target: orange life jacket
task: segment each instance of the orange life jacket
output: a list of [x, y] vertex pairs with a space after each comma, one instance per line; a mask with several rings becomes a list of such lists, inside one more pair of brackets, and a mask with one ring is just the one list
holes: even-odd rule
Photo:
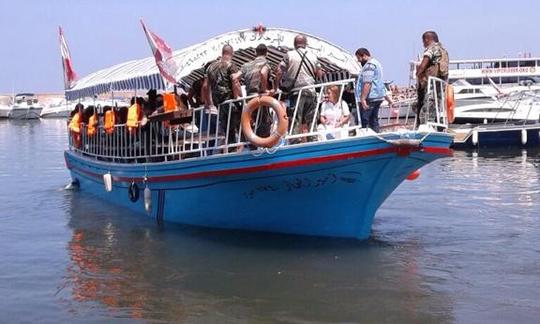
[[128, 110], [126, 125], [127, 127], [129, 132], [133, 132], [138, 127], [139, 123], [140, 115], [141, 113], [139, 105], [136, 103], [129, 107]]
[[[163, 98], [164, 106], [163, 104], [164, 112], [171, 112], [176, 110], [177, 108], [177, 103], [176, 98], [174, 93], [165, 93], [163, 94]], [[165, 127], [169, 127], [170, 125], [169, 121], [164, 121], [163, 124]]]
[[87, 135], [90, 137], [95, 135], [96, 133], [97, 119], [97, 115], [95, 112], [89, 119], [89, 121], [87, 127]]
[[176, 100], [175, 95], [174, 93], [165, 93], [163, 94], [164, 110], [166, 112], [168, 112], [176, 110], [177, 104]]
[[110, 110], [109, 110], [105, 112], [104, 119], [104, 129], [106, 134], [112, 134], [114, 131], [115, 120], [115, 116], [114, 111]]
[[77, 112], [72, 118], [70, 122], [68, 127], [71, 132], [79, 134], [80, 132], [81, 113], [79, 112]]

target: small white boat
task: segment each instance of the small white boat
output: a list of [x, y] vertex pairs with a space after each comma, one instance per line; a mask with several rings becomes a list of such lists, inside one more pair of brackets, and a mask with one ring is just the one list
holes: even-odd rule
[[0, 96], [0, 118], [8, 118], [9, 111], [11, 110], [11, 101], [12, 97], [10, 96]]
[[8, 118], [8, 115], [11, 110], [11, 106], [2, 104], [0, 104], [0, 118]]
[[69, 117], [70, 112], [74, 106], [69, 104], [63, 99], [57, 99], [46, 104], [40, 115], [41, 118], [65, 118]]
[[39, 119], [43, 106], [39, 103], [37, 98], [34, 94], [30, 93], [23, 93], [17, 94], [14, 98], [14, 102], [8, 114], [8, 118], [13, 119]]

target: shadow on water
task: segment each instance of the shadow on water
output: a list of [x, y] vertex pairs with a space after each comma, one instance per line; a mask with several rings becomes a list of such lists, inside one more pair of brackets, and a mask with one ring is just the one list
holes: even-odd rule
[[116, 317], [159, 321], [240, 322], [355, 322], [359, 321], [440, 322], [451, 321], [450, 299], [422, 285], [422, 279], [416, 270], [414, 246], [397, 248], [385, 242], [373, 240], [364, 242], [219, 230], [167, 225], [162, 231], [150, 220], [114, 207], [107, 207], [75, 191], [67, 196], [67, 215], [73, 235], [67, 245], [70, 260], [64, 279], [56, 296], [74, 313], [91, 313], [95, 318]]

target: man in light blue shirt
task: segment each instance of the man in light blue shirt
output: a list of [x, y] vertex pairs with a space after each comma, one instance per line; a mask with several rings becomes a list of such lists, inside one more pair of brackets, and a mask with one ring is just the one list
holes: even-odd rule
[[359, 74], [356, 86], [356, 99], [359, 105], [362, 125], [365, 128], [369, 127], [376, 132], [379, 132], [378, 113], [381, 104], [386, 97], [390, 104], [392, 103], [386, 95], [386, 91], [383, 80], [383, 70], [381, 65], [376, 59], [372, 58], [370, 52], [365, 48], [360, 48], [355, 52], [355, 56], [362, 66], [362, 69]]

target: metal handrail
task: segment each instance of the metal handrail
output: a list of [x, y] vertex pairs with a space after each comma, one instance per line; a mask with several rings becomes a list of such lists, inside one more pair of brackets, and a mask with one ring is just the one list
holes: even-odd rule
[[[70, 149], [84, 155], [98, 159], [116, 162], [142, 163], [186, 159], [221, 154], [230, 154], [232, 150], [249, 147], [250, 143], [242, 140], [242, 132], [241, 125], [236, 125], [237, 129], [232, 124], [231, 117], [237, 118], [240, 113], [236, 107], [240, 105], [245, 107], [248, 101], [259, 95], [250, 95], [240, 98], [228, 100], [216, 107], [217, 114], [208, 111], [208, 107], [188, 107], [192, 115], [191, 123], [179, 125], [169, 125], [163, 122], [152, 121], [138, 127], [134, 131], [130, 132], [125, 124], [116, 124], [111, 134], [107, 134], [102, 124], [96, 126], [96, 133], [92, 136], [87, 135], [87, 125], [81, 124], [80, 144], [74, 141], [71, 135], [69, 139]], [[302, 141], [313, 141], [319, 134], [316, 128], [323, 102], [322, 98], [325, 87], [336, 85], [340, 87], [338, 102], [342, 101], [345, 85], [355, 81], [353, 79], [344, 80], [307, 86], [293, 90], [297, 97], [294, 107], [289, 107], [290, 124], [289, 131], [284, 137], [286, 145], [297, 145]], [[295, 124], [301, 96], [306, 91], [314, 92], [316, 96], [316, 104], [313, 121], [305, 133], [301, 131], [295, 132]], [[446, 112], [439, 107], [445, 107], [445, 102], [437, 97], [436, 91], [428, 91], [428, 96], [435, 96], [436, 122], [434, 126], [447, 125]], [[358, 103], [354, 102], [358, 120], [357, 125], [348, 125], [342, 128], [348, 133], [352, 132], [357, 136], [357, 130], [362, 128]], [[261, 126], [260, 109], [254, 119], [255, 133]], [[444, 91], [444, 80], [431, 80], [433, 90], [438, 85]], [[279, 101], [282, 97], [282, 92], [278, 91], [276, 95]], [[234, 142], [229, 143], [229, 138], [234, 138]], [[225, 127], [221, 127], [220, 123], [226, 123]]]

